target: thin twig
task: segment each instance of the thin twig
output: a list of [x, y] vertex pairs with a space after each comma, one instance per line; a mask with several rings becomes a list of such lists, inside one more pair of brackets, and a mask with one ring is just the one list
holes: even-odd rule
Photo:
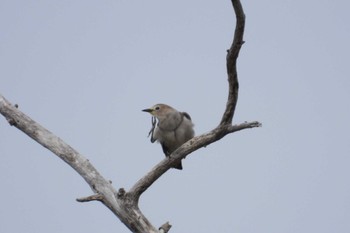
[[103, 199], [103, 195], [99, 194], [95, 194], [97, 195], [93, 195], [86, 197], [77, 198], [76, 201], [81, 202], [99, 201], [102, 201]]

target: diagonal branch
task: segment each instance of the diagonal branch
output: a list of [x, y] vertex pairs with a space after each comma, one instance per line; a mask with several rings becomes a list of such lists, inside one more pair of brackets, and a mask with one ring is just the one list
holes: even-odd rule
[[96, 184], [104, 183], [105, 181], [96, 169], [92, 165], [89, 161], [77, 152], [77, 151], [67, 144], [61, 139], [21, 112], [16, 106], [12, 106], [10, 102], [0, 95], [0, 113], [6, 118], [10, 125], [14, 126], [25, 133], [34, 140], [55, 154], [63, 160], [68, 164], [82, 176], [90, 186], [95, 193], [96, 191]]
[[130, 205], [130, 201], [126, 198], [119, 196], [117, 192], [113, 187], [110, 182], [103, 177], [93, 166], [89, 161], [61, 139], [27, 116], [19, 110], [1, 95], [0, 96], [0, 112], [7, 120], [11, 126], [14, 126], [26, 134], [34, 140], [52, 152], [68, 164], [78, 173], [82, 176], [89, 185], [95, 194], [89, 197], [76, 199], [79, 201], [83, 202], [95, 200], [99, 200], [107, 207], [133, 232], [137, 232], [141, 233], [146, 232], [158, 232], [143, 215], [136, 205]]
[[228, 134], [245, 129], [259, 127], [261, 127], [261, 123], [256, 121], [252, 122], [248, 122], [237, 125], [227, 125], [219, 126], [209, 132], [193, 138], [184, 144], [170, 155], [170, 157], [164, 159], [159, 163], [148, 173], [143, 177], [129, 190], [128, 194], [137, 202], [142, 193], [145, 191], [160, 177], [175, 164], [180, 160], [184, 158], [191, 153], [199, 149], [219, 140]]

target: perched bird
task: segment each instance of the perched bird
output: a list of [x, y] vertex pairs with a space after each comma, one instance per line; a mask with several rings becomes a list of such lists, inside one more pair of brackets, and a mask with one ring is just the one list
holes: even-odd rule
[[[192, 124], [191, 117], [185, 112], [180, 112], [173, 108], [165, 104], [157, 104], [152, 107], [141, 111], [149, 112], [153, 117], [152, 120], [153, 126], [150, 132], [151, 136], [151, 141], [153, 144], [157, 140], [161, 145], [166, 158], [174, 151], [187, 141], [194, 137], [193, 122]], [[178, 164], [174, 165], [174, 168], [182, 170], [181, 160]], [[157, 125], [154, 117], [158, 120]]]

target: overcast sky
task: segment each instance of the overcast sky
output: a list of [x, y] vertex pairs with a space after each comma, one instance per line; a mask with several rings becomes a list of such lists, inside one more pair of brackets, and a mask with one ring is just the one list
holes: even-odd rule
[[[259, 120], [264, 127], [244, 130], [227, 136], [220, 141], [193, 153], [183, 161], [184, 171], [170, 169], [141, 197], [140, 208], [156, 228], [168, 220], [173, 226], [171, 232], [301, 233], [350, 232], [350, 103], [350, 86], [349, 57], [350, 25], [349, 2], [345, 0], [278, 0], [256, 1], [242, 1], [246, 16], [245, 42], [238, 61], [240, 92], [234, 123]], [[33, 1], [0, 0], [0, 93], [13, 103], [17, 103], [22, 111], [60, 137], [90, 160], [106, 179], [112, 180], [115, 187], [128, 189], [164, 157], [160, 145], [150, 143], [147, 135], [151, 126], [150, 115], [140, 111], [157, 103], [166, 103], [191, 115], [197, 135], [209, 131], [219, 123], [227, 99], [226, 50], [232, 42], [235, 19], [230, 1], [189, 0], [169, 1], [160, 0], [150, 1], [111, 0], [95, 1]], [[79, 203], [74, 199], [92, 194], [88, 185], [73, 169], [0, 117], [0, 232], [7, 233], [117, 232], [124, 233], [130, 232], [106, 207], [97, 202]]]

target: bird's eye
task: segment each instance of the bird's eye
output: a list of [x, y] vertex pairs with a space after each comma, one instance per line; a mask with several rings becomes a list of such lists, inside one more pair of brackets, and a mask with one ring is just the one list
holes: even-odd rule
[[156, 109], [154, 110], [159, 110], [161, 108], [158, 106], [154, 108]]

